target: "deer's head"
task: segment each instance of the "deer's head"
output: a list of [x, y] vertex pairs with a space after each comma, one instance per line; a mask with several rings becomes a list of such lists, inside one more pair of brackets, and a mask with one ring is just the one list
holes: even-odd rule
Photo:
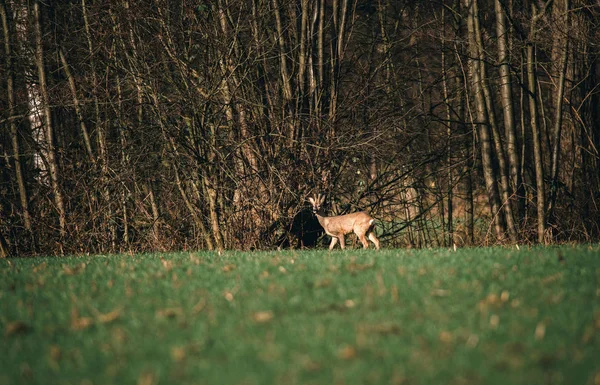
[[321, 207], [321, 206], [324, 202], [325, 198], [326, 197], [320, 194], [317, 196], [307, 198], [312, 205], [313, 213], [316, 214], [320, 211]]

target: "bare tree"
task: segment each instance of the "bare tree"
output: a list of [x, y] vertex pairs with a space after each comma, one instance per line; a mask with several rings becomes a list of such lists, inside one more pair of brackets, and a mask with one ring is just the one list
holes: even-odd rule
[[56, 209], [58, 213], [61, 238], [66, 237], [66, 213], [62, 191], [60, 184], [62, 179], [59, 169], [54, 136], [55, 134], [52, 120], [50, 102], [46, 77], [44, 54], [42, 25], [40, 7], [40, 1], [34, 1], [33, 8], [35, 39], [36, 65], [38, 73], [39, 89], [42, 104], [41, 111], [43, 114], [43, 123], [45, 127], [45, 141], [48, 167]]
[[15, 72], [13, 64], [13, 60], [11, 32], [12, 28], [9, 16], [11, 12], [5, 0], [0, 1], [0, 18], [2, 19], [6, 72], [6, 83], [8, 115], [8, 124], [10, 128], [10, 133], [14, 164], [15, 176], [18, 187], [23, 219], [23, 224], [26, 230], [31, 231], [31, 217], [29, 211], [29, 203], [28, 194], [23, 171], [21, 148], [18, 129], [16, 121], [17, 117], [15, 97]]

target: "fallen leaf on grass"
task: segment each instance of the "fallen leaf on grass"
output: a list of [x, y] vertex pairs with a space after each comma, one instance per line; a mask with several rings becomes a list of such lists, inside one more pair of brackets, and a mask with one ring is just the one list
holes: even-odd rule
[[545, 337], [546, 327], [544, 323], [542, 322], [541, 322], [537, 324], [535, 331], [535, 339], [539, 341], [540, 340], [541, 340]]
[[473, 334], [471, 334], [468, 338], [466, 342], [466, 346], [470, 348], [475, 348], [477, 345], [479, 341], [479, 337], [477, 335]]
[[497, 328], [499, 325], [500, 320], [499, 316], [494, 314], [490, 318], [490, 327], [493, 329], [497, 329]]
[[446, 297], [450, 295], [450, 291], [445, 289], [435, 289], [431, 291], [431, 295], [435, 297]]
[[542, 279], [541, 281], [543, 284], [547, 284], [552, 283], [562, 278], [563, 274], [562, 272], [558, 272], [558, 273], [548, 276]]
[[80, 317], [78, 310], [74, 307], [71, 311], [71, 328], [74, 330], [82, 330], [89, 327], [94, 324], [101, 324], [113, 322], [119, 318], [121, 314], [121, 309], [119, 308], [114, 310], [107, 313], [101, 313], [95, 310], [93, 311], [96, 313], [95, 317]]
[[29, 326], [29, 325], [22, 321], [15, 321], [7, 324], [5, 328], [5, 333], [4, 331], [5, 336], [9, 336], [17, 334], [23, 334], [27, 333], [33, 329]]
[[186, 352], [184, 347], [175, 346], [177, 347], [171, 347], [171, 356], [174, 361], [179, 362], [183, 361], [184, 360], [186, 356]]
[[162, 309], [157, 311], [156, 314], [157, 317], [168, 318], [172, 318], [183, 315], [183, 310], [180, 308], [165, 308], [167, 309]]
[[260, 323], [265, 323], [269, 322], [274, 319], [274, 313], [271, 311], [260, 311], [253, 313], [252, 317], [255, 322]]
[[121, 313], [121, 309], [116, 309], [108, 313], [103, 314], [101, 313], [98, 314], [97, 319], [99, 323], [109, 323], [114, 321], [118, 319], [119, 318]]
[[227, 290], [224, 294], [225, 299], [229, 302], [232, 302], [234, 299], [234, 297], [233, 293], [232, 293], [228, 291]]
[[198, 265], [201, 263], [201, 259], [196, 256], [192, 254], [190, 254], [190, 260], [193, 264]]
[[163, 266], [167, 271], [170, 271], [172, 268], [172, 261], [168, 260], [165, 260], [164, 257], [161, 256], [160, 259]]
[[322, 288], [327, 287], [331, 284], [331, 280], [328, 278], [324, 278], [319, 280], [314, 284], [316, 288]]
[[34, 267], [32, 271], [34, 272], [32, 273], [38, 273], [40, 271], [45, 269], [47, 265], [47, 263], [45, 262], [42, 263]]
[[366, 264], [360, 264], [353, 262], [351, 262], [345, 266], [345, 268], [348, 272], [352, 272], [363, 271], [367, 269], [369, 269], [375, 266], [375, 263], [373, 262]]
[[353, 346], [347, 345], [345, 346], [344, 346], [338, 350], [338, 357], [345, 360], [349, 360], [353, 359], [357, 356], [357, 352], [355, 348]]
[[588, 325], [585, 329], [581, 339], [581, 343], [583, 344], [587, 344], [591, 341], [592, 341], [595, 335], [595, 331], [593, 327], [589, 326]]
[[57, 371], [60, 369], [59, 364], [59, 362], [62, 356], [62, 351], [59, 345], [53, 345], [49, 347], [48, 358], [48, 362], [51, 367], [55, 370]]
[[144, 371], [146, 372], [141, 373], [137, 381], [137, 385], [152, 385], [156, 383], [157, 383], [156, 375], [152, 372], [148, 371]]
[[71, 328], [75, 330], [82, 330], [88, 327], [93, 324], [93, 319], [90, 317], [80, 317], [78, 312], [76, 308], [73, 308], [71, 312]]
[[205, 299], [203, 298], [193, 307], [192, 312], [193, 314], [197, 314], [203, 311], [206, 306], [207, 303]]
[[397, 335], [401, 334], [402, 329], [399, 325], [392, 323], [382, 323], [380, 324], [369, 324], [359, 325], [357, 328], [357, 332], [362, 333], [372, 334], [391, 335]]
[[62, 355], [62, 351], [59, 345], [51, 345], [49, 351], [49, 355], [51, 359], [56, 361], [56, 360], [60, 359]]
[[229, 272], [235, 270], [236, 266], [235, 264], [227, 264], [229, 265], [225, 265], [222, 269], [223, 272]]
[[447, 331], [441, 331], [439, 335], [439, 338], [441, 342], [445, 343], [449, 343], [453, 341], [453, 334]]
[[67, 265], [63, 265], [63, 271], [65, 275], [73, 275], [77, 274], [81, 272], [86, 269], [86, 265], [84, 262], [73, 267], [71, 267]]

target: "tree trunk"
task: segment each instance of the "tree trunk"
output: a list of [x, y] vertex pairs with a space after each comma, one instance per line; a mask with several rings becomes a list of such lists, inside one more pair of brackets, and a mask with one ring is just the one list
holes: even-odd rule
[[493, 154], [487, 109], [482, 83], [482, 77], [480, 61], [482, 60], [480, 52], [478, 48], [475, 23], [477, 16], [477, 0], [463, 0], [464, 4], [468, 11], [467, 23], [469, 46], [469, 72], [471, 80], [471, 89], [475, 99], [477, 121], [472, 122], [473, 128], [478, 130], [481, 152], [483, 173], [489, 200], [489, 204], [496, 235], [500, 241], [504, 238], [505, 230], [505, 226], [502, 213], [502, 209], [496, 181], [496, 172], [493, 161]]
[[91, 164], [95, 164], [95, 159], [92, 148], [90, 137], [88, 131], [81, 108], [79, 98], [77, 95], [77, 91], [74, 79], [72, 75], [67, 61], [62, 48], [59, 48], [59, 56], [62, 64], [63, 70], [67, 78], [70, 90], [71, 90], [73, 102], [75, 110], [79, 123], [84, 143]]
[[[100, 118], [100, 106], [98, 94], [98, 79], [95, 54], [92, 40], [92, 36], [87, 11], [86, 0], [81, 0], [81, 4], [89, 56], [91, 70], [92, 84], [92, 90], [94, 105], [94, 127], [97, 134], [97, 141], [102, 179], [102, 194], [104, 201], [104, 206], [106, 209], [104, 215], [104, 225], [109, 229], [111, 241], [111, 249], [116, 251], [117, 233], [113, 218], [113, 204], [109, 187], [110, 181], [108, 155], [108, 148], [106, 134], [107, 119], [101, 123]], [[110, 72], [107, 64], [106, 73]]]
[[[556, 94], [555, 118], [553, 130], [552, 165], [551, 163], [551, 188], [549, 205], [548, 210], [548, 217], [551, 224], [554, 222], [554, 213], [557, 195], [558, 185], [559, 164], [562, 127], [562, 120], [563, 114], [562, 110], [566, 75], [568, 59], [568, 43], [569, 39], [567, 35], [563, 35], [559, 41], [563, 39], [563, 43], [560, 56], [560, 65], [558, 71], [559, 82]], [[564, 20], [563, 27], [568, 30], [569, 23], [570, 1], [564, 0]], [[562, 30], [557, 33], [563, 34]]]
[[0, 16], [2, 20], [3, 33], [4, 37], [4, 46], [6, 66], [6, 80], [7, 98], [8, 116], [13, 154], [14, 166], [22, 212], [23, 224], [26, 230], [31, 232], [31, 219], [29, 211], [29, 203], [28, 194], [23, 171], [23, 166], [21, 160], [21, 148], [17, 124], [15, 121], [16, 117], [15, 90], [15, 79], [11, 43], [11, 20], [9, 17], [11, 10], [9, 10], [5, 0], [0, 0]]
[[508, 41], [509, 33], [506, 24], [506, 16], [500, 0], [495, 0], [496, 24], [496, 32], [498, 40], [498, 56], [500, 83], [501, 103], [503, 112], [505, 133], [507, 148], [508, 169], [512, 190], [516, 195], [517, 205], [514, 206], [514, 216], [520, 219], [520, 204], [517, 202], [522, 199], [522, 184], [521, 180], [519, 148], [516, 124], [515, 119], [512, 89], [512, 79], [510, 70], [509, 47]]
[[545, 202], [545, 192], [541, 137], [537, 114], [538, 106], [538, 102], [535, 69], [535, 50], [534, 43], [536, 23], [538, 16], [536, 4], [532, 3], [532, 19], [530, 29], [529, 40], [526, 50], [527, 72], [528, 95], [530, 115], [530, 121], [534, 154], [534, 163], [536, 178], [537, 220], [537, 237], [539, 243], [544, 243], [545, 238], [546, 220], [545, 211], [546, 207]]
[[502, 197], [502, 204], [506, 225], [510, 239], [514, 242], [516, 239], [516, 229], [510, 200], [511, 195], [507, 171], [505, 152], [503, 147], [502, 140], [498, 127], [495, 109], [495, 105], [487, 78], [487, 68], [482, 38], [482, 33], [480, 28], [479, 17], [478, 2], [474, 0], [473, 4], [475, 17], [474, 16], [475, 35], [477, 44], [480, 69], [480, 74], [481, 84], [486, 104], [487, 113], [496, 152], [496, 158], [498, 162], [498, 169], [500, 176], [500, 182], [499, 191]]
[[[446, 148], [447, 186], [447, 224], [446, 222], [447, 240], [449, 246], [454, 245], [453, 232], [453, 164], [451, 143], [452, 133], [452, 115], [450, 103], [447, 66], [446, 59], [446, 41], [444, 36], [441, 36], [442, 45], [441, 58], [442, 83], [446, 117], [446, 123], [447, 127], [446, 134]], [[445, 8], [442, 8], [442, 13], [441, 17], [442, 21], [442, 30], [445, 30]], [[446, 239], [444, 239], [444, 243], [446, 243]], [[442, 187], [440, 184], [440, 190]]]
[[40, 1], [35, 1], [33, 6], [34, 14], [36, 50], [36, 65], [38, 73], [39, 83], [39, 88], [41, 97], [43, 116], [45, 128], [45, 138], [47, 149], [47, 159], [56, 209], [59, 217], [59, 226], [61, 241], [66, 235], [66, 215], [63, 197], [60, 185], [60, 174], [54, 141], [54, 132], [52, 122], [50, 103], [46, 78], [46, 72], [44, 66], [43, 35], [42, 32], [40, 10]]

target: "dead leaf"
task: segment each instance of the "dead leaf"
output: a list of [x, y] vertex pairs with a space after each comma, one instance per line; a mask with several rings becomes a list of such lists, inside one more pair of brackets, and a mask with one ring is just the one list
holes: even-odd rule
[[344, 346], [338, 350], [338, 357], [345, 360], [349, 360], [353, 359], [357, 356], [357, 352], [355, 348], [353, 346], [347, 345], [345, 346]]
[[164, 268], [168, 271], [172, 270], [172, 261], [170, 260], [165, 260], [161, 255], [160, 259], [162, 264]]
[[141, 373], [137, 381], [137, 385], [153, 385], [157, 383], [156, 375], [152, 372], [148, 371], [143, 371], [145, 372]]
[[446, 343], [451, 343], [453, 340], [453, 334], [447, 331], [442, 331], [441, 333], [440, 331], [439, 337], [440, 341]]
[[498, 298], [497, 294], [493, 293], [491, 293], [487, 296], [486, 301], [487, 303], [492, 305], [497, 303], [499, 298]]
[[547, 284], [552, 283], [562, 278], [563, 274], [562, 272], [558, 272], [558, 273], [548, 276], [542, 279], [541, 281], [543, 284]]
[[359, 325], [356, 330], [361, 333], [388, 335], [397, 335], [401, 334], [402, 329], [399, 325], [392, 323], [383, 323], [379, 324], [371, 324]]
[[171, 356], [174, 361], [179, 362], [183, 361], [184, 360], [186, 356], [186, 352], [184, 347], [180, 347], [176, 346], [171, 348]]
[[466, 346], [470, 348], [474, 348], [477, 346], [479, 339], [480, 338], [476, 335], [474, 334], [471, 334], [468, 338], [466, 342]]
[[539, 322], [536, 327], [535, 332], [535, 339], [539, 341], [540, 340], [541, 340], [545, 337], [546, 327], [544, 323], [543, 322]]
[[77, 309], [73, 308], [71, 312], [71, 328], [75, 330], [82, 330], [92, 325], [93, 323], [93, 319], [89, 317], [80, 317]]
[[49, 351], [49, 355], [51, 360], [56, 362], [57, 361], [62, 357], [62, 351], [59, 345], [51, 345]]
[[375, 266], [375, 262], [373, 262], [366, 264], [360, 264], [353, 262], [351, 262], [345, 266], [345, 269], [350, 272], [365, 271], [363, 270], [369, 269]]
[[431, 295], [437, 297], [446, 297], [450, 295], [450, 291], [445, 289], [435, 289], [431, 291]]
[[180, 308], [168, 308], [164, 309], [161, 309], [156, 312], [156, 316], [164, 318], [175, 318], [175, 317], [183, 315], [183, 310]]
[[193, 314], [197, 314], [203, 311], [206, 306], [206, 300], [203, 298], [193, 307], [192, 312]]
[[252, 316], [255, 322], [260, 323], [265, 323], [269, 322], [274, 319], [274, 314], [273, 312], [269, 310], [270, 311], [261, 311], [255, 312]]
[[116, 320], [120, 317], [121, 311], [121, 309], [116, 309], [108, 313], [102, 314], [103, 313], [98, 314], [97, 319], [99, 323], [108, 323], [112, 322]]
[[84, 262], [73, 267], [71, 267], [67, 265], [63, 265], [63, 271], [65, 275], [73, 275], [77, 274], [81, 272], [86, 269], [86, 265]]
[[324, 278], [319, 280], [315, 283], [315, 287], [320, 288], [328, 287], [331, 283], [331, 280], [328, 278]]
[[236, 265], [234, 264], [227, 264], [229, 265], [225, 265], [222, 269], [223, 272], [228, 272], [232, 271], [236, 269]]
[[201, 259], [196, 256], [192, 254], [190, 254], [190, 260], [193, 264], [198, 265], [201, 263]]
[[31, 326], [22, 321], [14, 321], [9, 323], [8, 323], [5, 328], [5, 336], [9, 336], [17, 334], [23, 334], [27, 333], [32, 330]]
[[33, 273], [38, 273], [40, 271], [45, 269], [48, 263], [44, 262], [38, 265], [33, 268]]
[[498, 325], [499, 325], [500, 319], [498, 315], [495, 314], [490, 317], [490, 327], [493, 329], [497, 329]]

